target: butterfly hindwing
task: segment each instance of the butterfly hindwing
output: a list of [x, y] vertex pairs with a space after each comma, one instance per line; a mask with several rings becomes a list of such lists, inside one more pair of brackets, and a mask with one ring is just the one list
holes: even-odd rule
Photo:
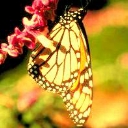
[[67, 91], [63, 93], [62, 94], [63, 100], [66, 106], [68, 111], [69, 111], [71, 119], [75, 122], [77, 126], [82, 126], [84, 123], [88, 118], [90, 113], [92, 102], [92, 86], [93, 88], [92, 79], [91, 62], [89, 52], [89, 50], [86, 43], [87, 43], [87, 40], [83, 34], [83, 33], [80, 26], [78, 26], [79, 28], [79, 32], [80, 50], [80, 56], [79, 54], [80, 61], [80, 65], [76, 81], [73, 83], [71, 88]]

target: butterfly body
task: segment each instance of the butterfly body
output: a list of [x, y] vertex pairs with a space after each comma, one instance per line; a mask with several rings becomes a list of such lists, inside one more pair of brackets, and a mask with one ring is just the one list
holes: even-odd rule
[[50, 42], [46, 42], [41, 38], [39, 38], [39, 41], [36, 48], [35, 49], [32, 53], [29, 60], [28, 69], [29, 74], [34, 78], [36, 82], [40, 85], [46, 90], [51, 91], [55, 93], [57, 93], [62, 97], [65, 104], [70, 114], [71, 119], [79, 126], [82, 126], [89, 116], [92, 103], [92, 78], [91, 63], [90, 54], [87, 37], [86, 34], [82, 21], [83, 18], [86, 13], [87, 12], [83, 9], [81, 8], [76, 11], [68, 11], [62, 16], [60, 16], [60, 19], [58, 23], [56, 23], [54, 27], [53, 27], [48, 35], [48, 40], [49, 38]]

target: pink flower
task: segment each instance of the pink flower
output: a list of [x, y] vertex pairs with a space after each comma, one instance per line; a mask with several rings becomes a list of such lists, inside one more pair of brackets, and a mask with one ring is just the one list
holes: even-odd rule
[[5, 50], [9, 53], [8, 54], [14, 57], [17, 57], [18, 55], [23, 53], [22, 46], [23, 48], [24, 44], [18, 37], [18, 35], [22, 34], [22, 33], [16, 26], [15, 31], [15, 33], [7, 37], [9, 45], [7, 46], [7, 50]]
[[[48, 2], [43, 2], [43, 0], [34, 0], [32, 4], [32, 6], [26, 6], [25, 8], [26, 12], [30, 13], [31, 14], [35, 14], [33, 13], [38, 14], [42, 14], [45, 10], [50, 9], [49, 6], [47, 6], [48, 4]], [[46, 3], [47, 5], [45, 5]]]
[[22, 53], [22, 49], [21, 49], [17, 47], [17, 48], [12, 45], [7, 45], [6, 43], [2, 43], [1, 46], [2, 50], [9, 54], [9, 55], [13, 57], [17, 57], [19, 54], [20, 53], [21, 54]]
[[33, 36], [35, 35], [31, 35], [33, 34], [26, 32], [28, 31], [22, 31], [24, 32], [20, 35], [19, 36], [19, 40], [20, 38], [21, 42], [23, 42], [25, 46], [26, 46], [30, 49], [34, 49], [35, 48], [36, 40], [37, 39]]
[[28, 18], [24, 17], [23, 19], [23, 23], [24, 27], [23, 31], [20, 31], [19, 28], [16, 27], [14, 31], [14, 34], [12, 34], [7, 37], [8, 43], [9, 44], [3, 43], [1, 44], [0, 55], [0, 64], [4, 63], [5, 60], [7, 55], [8, 54], [13, 57], [17, 57], [18, 55], [23, 53], [23, 47], [26, 46], [30, 49], [33, 49], [35, 47], [36, 39], [39, 34], [43, 34], [45, 37], [47, 34], [47, 21], [49, 20], [53, 20], [55, 15], [54, 10], [55, 12], [55, 8], [56, 10], [58, 0], [34, 0], [32, 4], [32, 6], [26, 6], [25, 9], [27, 12], [33, 15], [31, 19], [29, 20]]
[[0, 50], [0, 65], [3, 64], [7, 56], [7, 53], [5, 52], [1, 49]]
[[0, 55], [1, 53], [1, 63], [5, 60], [3, 59], [2, 58], [5, 58], [6, 56], [5, 52], [6, 54], [7, 52], [10, 56], [14, 57], [17, 57], [18, 55], [23, 53], [23, 47], [24, 45], [28, 47], [30, 49], [34, 49], [36, 40], [34, 36], [26, 31], [24, 30], [25, 31], [21, 31], [17, 28], [15, 28], [15, 33], [7, 37], [8, 41], [8, 44], [4, 43], [1, 44], [1, 51]]
[[[25, 7], [25, 11], [31, 14], [36, 14], [41, 16], [42, 18], [43, 16], [47, 19], [44, 20], [52, 19], [52, 16], [53, 18], [55, 14], [54, 13], [54, 12], [57, 7], [58, 0], [34, 0], [34, 3], [33, 1], [32, 6], [27, 6]], [[49, 15], [46, 14], [50, 13], [49, 14]]]
[[36, 14], [34, 14], [31, 19], [30, 21], [27, 17], [25, 17], [23, 18], [23, 22], [22, 20], [24, 26], [27, 31], [36, 31], [40, 29], [42, 30], [47, 24], [46, 19], [45, 21], [44, 17], [42, 17]]
[[[10, 36], [8, 36], [8, 40], [9, 44], [13, 45], [17, 50], [20, 50], [20, 48], [22, 48], [25, 44], [29, 49], [33, 49], [35, 46], [35, 37], [31, 34], [26, 31], [25, 32], [25, 28], [23, 31], [21, 31], [17, 28], [15, 28], [15, 33]], [[21, 52], [19, 51], [19, 55]]]
[[24, 111], [29, 108], [36, 103], [41, 93], [40, 89], [36, 88], [32, 90], [21, 95], [18, 100], [17, 105], [18, 110], [20, 111]]

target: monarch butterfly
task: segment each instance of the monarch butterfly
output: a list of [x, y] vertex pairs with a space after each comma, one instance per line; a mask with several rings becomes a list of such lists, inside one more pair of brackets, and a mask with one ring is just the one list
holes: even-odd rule
[[44, 39], [44, 37], [40, 35], [36, 38], [38, 38], [38, 42], [37, 46], [33, 52], [32, 53], [29, 60], [28, 67], [28, 72], [31, 77], [40, 85], [46, 90], [51, 91], [55, 93], [57, 93], [62, 97], [68, 112], [69, 112], [70, 117], [77, 126], [83, 126], [85, 122], [88, 118], [89, 117], [92, 104], [92, 94], [93, 96], [92, 90], [93, 86], [92, 77], [91, 63], [89, 47], [88, 41], [82, 20], [84, 17], [87, 11], [83, 8], [79, 8], [79, 9], [75, 11], [71, 10], [66, 11], [63, 16], [60, 16], [58, 23], [56, 23], [49, 33], [48, 35], [48, 39]]

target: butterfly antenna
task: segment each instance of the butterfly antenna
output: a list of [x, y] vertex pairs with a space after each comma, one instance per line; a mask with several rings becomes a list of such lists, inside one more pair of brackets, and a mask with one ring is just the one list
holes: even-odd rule
[[87, 0], [87, 3], [85, 7], [83, 8], [86, 9], [87, 9], [88, 5], [90, 4], [92, 0]]
[[71, 3], [70, 5], [66, 5], [64, 13], [65, 12], [67, 12], [70, 8], [72, 5]]
[[88, 5], [89, 5], [92, 0], [86, 0], [86, 5], [83, 6], [83, 4], [82, 0], [80, 0], [81, 5], [84, 10], [87, 10]]

